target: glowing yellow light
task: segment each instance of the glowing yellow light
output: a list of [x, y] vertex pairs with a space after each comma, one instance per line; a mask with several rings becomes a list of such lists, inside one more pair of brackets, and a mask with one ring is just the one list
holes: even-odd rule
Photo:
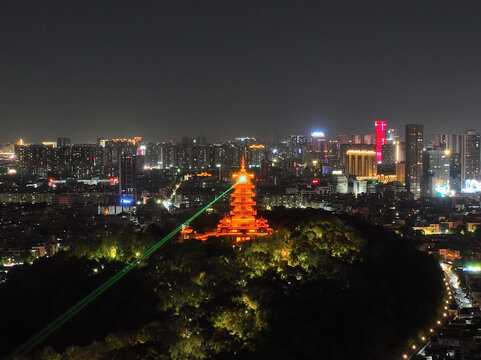
[[361, 150], [351, 149], [346, 151], [346, 154], [349, 155], [353, 154], [353, 155], [357, 154], [368, 155], [376, 155], [376, 151], [372, 150]]
[[265, 147], [264, 145], [260, 144], [252, 144], [254, 145], [250, 145], [249, 148], [252, 149], [264, 149]]
[[242, 175], [239, 177], [239, 181], [242, 183], [245, 183], [247, 181], [247, 177], [246, 175]]

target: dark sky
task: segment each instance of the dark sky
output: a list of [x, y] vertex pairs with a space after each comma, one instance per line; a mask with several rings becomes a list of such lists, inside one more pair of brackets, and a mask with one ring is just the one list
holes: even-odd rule
[[281, 1], [236, 1], [174, 0], [168, 1], [0, 0], [0, 141], [16, 140], [20, 137], [32, 142], [69, 135], [75, 143], [91, 141], [98, 137], [123, 137], [140, 135], [149, 140], [178, 140], [182, 136], [205, 136], [212, 141], [247, 135], [261, 138], [307, 132], [315, 128], [325, 130], [330, 137], [343, 133], [373, 133], [372, 122], [377, 119], [388, 120], [388, 126], [401, 129], [409, 122], [424, 123], [427, 134], [439, 131], [460, 132], [468, 128], [481, 129], [481, 1], [359, 1]]

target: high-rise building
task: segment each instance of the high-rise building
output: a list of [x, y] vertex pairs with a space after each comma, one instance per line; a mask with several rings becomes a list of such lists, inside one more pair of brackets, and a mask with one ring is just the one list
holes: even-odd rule
[[134, 204], [136, 193], [136, 178], [137, 174], [136, 163], [136, 156], [126, 154], [122, 154], [120, 158], [119, 167], [119, 185], [120, 201], [121, 205], [129, 206]]
[[463, 135], [453, 134], [438, 134], [434, 136], [434, 146], [440, 147], [445, 149], [449, 149], [452, 153], [459, 153], [459, 155], [462, 151], [462, 145]]
[[175, 156], [176, 158], [175, 149], [176, 145], [173, 143], [164, 143], [160, 145], [160, 164], [159, 164], [162, 169], [168, 169], [175, 166]]
[[97, 164], [97, 150], [98, 146], [94, 144], [76, 144], [71, 147], [71, 157], [70, 161], [71, 173], [74, 178], [81, 179], [88, 179], [100, 175], [96, 172]]
[[254, 144], [249, 146], [246, 150], [247, 158], [247, 167], [250, 168], [260, 168], [261, 165], [263, 160], [267, 157], [266, 154], [265, 145], [259, 144]]
[[387, 129], [386, 132], [386, 143], [390, 143], [395, 144], [398, 140], [397, 131], [396, 133], [395, 129]]
[[287, 141], [287, 151], [289, 158], [300, 161], [302, 161], [303, 154], [308, 141], [307, 140], [306, 136], [302, 135], [290, 135]]
[[339, 145], [348, 144], [352, 142], [350, 141], [352, 141], [350, 136], [348, 135], [339, 135]]
[[363, 139], [363, 143], [366, 145], [374, 145], [375, 143], [375, 137], [376, 139], [375, 132], [374, 134], [370, 134], [364, 135]]
[[57, 140], [57, 147], [60, 147], [67, 146], [71, 145], [71, 141], [69, 137], [58, 137]]
[[[393, 165], [397, 162], [396, 159], [396, 145], [390, 142], [385, 144], [382, 147], [382, 164], [385, 165]], [[376, 156], [378, 153], [376, 149], [376, 151]]]
[[403, 141], [396, 141], [395, 149], [395, 153], [396, 163], [403, 162], [405, 162], [406, 152], [406, 143]]
[[462, 188], [461, 179], [461, 155], [460, 153], [456, 153], [451, 151], [450, 158], [450, 184], [451, 190], [457, 192], [461, 192]]
[[322, 131], [316, 131], [311, 133], [311, 148], [313, 152], [323, 152], [326, 150], [326, 146], [325, 135]]
[[480, 159], [481, 155], [480, 150], [480, 134], [473, 130], [467, 130], [462, 137], [461, 166], [461, 185], [464, 189], [466, 180], [480, 180]]
[[359, 145], [357, 144], [362, 144], [363, 142], [363, 137], [361, 135], [357, 134], [353, 134], [352, 137], [352, 144]]
[[406, 186], [408, 191], [412, 192], [415, 196], [419, 196], [421, 191], [421, 181], [423, 174], [423, 133], [423, 125], [415, 124], [408, 124], [406, 127]]
[[449, 195], [450, 189], [450, 159], [451, 151], [435, 147], [426, 149], [423, 153], [423, 170], [422, 191], [423, 195], [433, 197]]
[[376, 159], [378, 163], [382, 163], [382, 148], [386, 143], [386, 132], [387, 122], [385, 121], [375, 121], [375, 125], [376, 145]]

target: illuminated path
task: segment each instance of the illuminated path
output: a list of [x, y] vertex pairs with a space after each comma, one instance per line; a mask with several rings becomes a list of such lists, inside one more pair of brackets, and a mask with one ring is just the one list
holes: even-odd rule
[[463, 309], [461, 308], [473, 307], [471, 302], [464, 291], [459, 285], [459, 280], [457, 274], [452, 271], [450, 267], [446, 266], [442, 266], [446, 276], [449, 280], [458, 308]]
[[32, 349], [39, 344], [60, 327], [84, 308], [91, 302], [122, 278], [137, 265], [144, 260], [166, 242], [179, 232], [182, 228], [184, 226], [188, 224], [225, 195], [232, 190], [232, 186], [212, 201], [183, 223], [178, 227], [147, 250], [140, 256], [127, 265], [113, 276], [61, 315], [55, 320], [42, 329], [26, 342], [5, 358], [5, 360], [15, 359], [18, 356]]
[[[449, 292], [456, 302], [457, 308], [460, 309], [469, 307], [473, 307], [471, 302], [464, 291], [459, 285], [459, 281], [458, 277], [456, 273], [452, 271], [451, 267], [441, 262], [441, 267], [444, 272], [445, 276], [445, 283]], [[430, 342], [428, 337], [425, 337], [428, 339], [418, 351], [413, 352], [410, 356], [404, 359], [412, 359], [415, 355], [419, 355], [426, 356], [425, 351], [428, 346]], [[444, 308], [447, 310], [447, 307]]]

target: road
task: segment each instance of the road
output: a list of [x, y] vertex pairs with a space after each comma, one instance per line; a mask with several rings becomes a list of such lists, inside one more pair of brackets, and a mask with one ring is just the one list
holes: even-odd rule
[[[451, 267], [441, 262], [441, 266], [444, 272], [445, 276], [445, 280], [447, 280], [447, 289], [451, 291], [453, 297], [456, 302], [457, 308], [460, 309], [470, 307], [472, 307], [472, 304], [465, 292], [459, 285], [459, 279], [456, 273], [452, 271]], [[419, 354], [425, 356], [425, 350], [428, 346], [430, 341], [428, 336], [425, 343], [420, 347], [418, 351], [415, 351], [409, 355], [406, 359], [411, 359], [415, 356]]]

